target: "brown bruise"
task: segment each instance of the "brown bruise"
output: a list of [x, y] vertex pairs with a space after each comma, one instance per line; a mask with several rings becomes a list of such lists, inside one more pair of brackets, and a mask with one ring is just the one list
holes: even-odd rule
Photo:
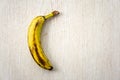
[[29, 48], [30, 52], [35, 62], [39, 65], [39, 64], [35, 59], [32, 53], [33, 53], [33, 49], [31, 50], [30, 46]]
[[45, 65], [45, 61], [41, 58], [38, 51], [36, 43], [35, 45], [34, 43], [36, 54], [37, 55], [40, 62], [44, 65]]
[[37, 23], [35, 25], [35, 30], [36, 28], [39, 24], [41, 22], [37, 21]]

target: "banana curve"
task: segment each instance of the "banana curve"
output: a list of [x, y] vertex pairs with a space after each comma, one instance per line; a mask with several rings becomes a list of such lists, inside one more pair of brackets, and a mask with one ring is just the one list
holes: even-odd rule
[[35, 62], [41, 67], [48, 70], [52, 70], [53, 68], [50, 62], [46, 56], [42, 48], [41, 42], [40, 39], [42, 28], [45, 21], [49, 18], [58, 14], [59, 14], [58, 11], [53, 11], [53, 12], [45, 16], [39, 16], [33, 19], [29, 27], [28, 32], [28, 44], [30, 52]]

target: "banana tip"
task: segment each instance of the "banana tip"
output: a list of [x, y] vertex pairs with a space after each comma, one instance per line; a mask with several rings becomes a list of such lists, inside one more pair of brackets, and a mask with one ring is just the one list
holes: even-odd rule
[[53, 69], [52, 65], [49, 70], [52, 70]]
[[53, 15], [58, 15], [59, 13], [59, 11], [53, 11], [53, 13], [52, 11]]

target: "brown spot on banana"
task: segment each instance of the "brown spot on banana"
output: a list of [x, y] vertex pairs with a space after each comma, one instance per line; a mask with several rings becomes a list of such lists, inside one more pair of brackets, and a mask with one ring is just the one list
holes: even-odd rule
[[36, 28], [40, 23], [38, 20], [37, 23], [35, 25], [35, 30]]
[[33, 37], [34, 35], [33, 41], [35, 44], [35, 31], [40, 22], [38, 20], [37, 23], [35, 25], [34, 32]]
[[[32, 48], [33, 49], [29, 48], [31, 54], [35, 62], [40, 66], [41, 66], [35, 59], [33, 55], [34, 54], [32, 54], [34, 49]], [[39, 58], [38, 57], [38, 59], [39, 59]]]
[[45, 61], [41, 58], [38, 51], [37, 46], [38, 45], [34, 44], [35, 47], [35, 51], [38, 58], [42, 65], [45, 65]]

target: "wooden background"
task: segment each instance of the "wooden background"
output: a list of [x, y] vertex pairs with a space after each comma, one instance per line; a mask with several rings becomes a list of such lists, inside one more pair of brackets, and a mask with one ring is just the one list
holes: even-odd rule
[[[120, 0], [0, 0], [0, 80], [120, 80]], [[58, 10], [62, 14], [52, 19], [48, 20], [44, 26], [42, 33], [42, 44], [45, 52], [48, 57], [52, 63], [54, 67], [54, 71], [48, 71], [41, 68], [36, 64], [32, 58], [27, 45], [27, 33], [28, 27], [31, 21], [35, 16], [46, 14], [54, 10]]]

